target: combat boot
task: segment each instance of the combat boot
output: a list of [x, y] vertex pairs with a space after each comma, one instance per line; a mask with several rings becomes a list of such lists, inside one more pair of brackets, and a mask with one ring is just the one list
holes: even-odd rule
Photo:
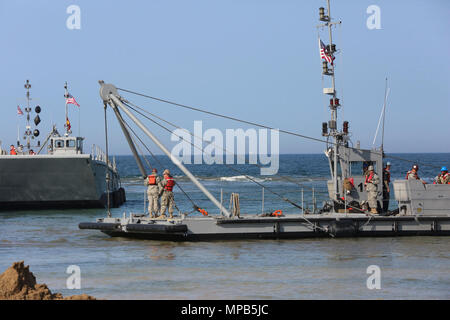
[[378, 212], [376, 208], [371, 208], [371, 214], [378, 214]]

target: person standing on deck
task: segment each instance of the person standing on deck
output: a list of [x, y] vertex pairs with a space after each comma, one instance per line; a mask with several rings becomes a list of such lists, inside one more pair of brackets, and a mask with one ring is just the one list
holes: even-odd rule
[[378, 214], [377, 206], [377, 193], [378, 189], [379, 179], [378, 175], [374, 172], [374, 168], [371, 164], [367, 170], [368, 172], [365, 178], [365, 188], [367, 192], [368, 196], [368, 203], [370, 207], [371, 211], [369, 211], [373, 214]]
[[10, 149], [10, 155], [17, 155], [17, 152], [13, 144], [12, 146], [11, 144]]
[[161, 203], [161, 209], [160, 213], [161, 213], [160, 217], [165, 219], [165, 213], [167, 207], [169, 209], [168, 210], [170, 218], [173, 218], [174, 205], [174, 201], [173, 188], [174, 187], [176, 183], [172, 176], [171, 177], [170, 172], [167, 168], [163, 173], [164, 178], [161, 183], [163, 188], [162, 190]]
[[441, 174], [436, 177], [435, 180], [434, 184], [450, 184], [450, 175], [448, 172], [447, 166], [446, 168], [445, 166], [441, 168]]
[[424, 184], [426, 184], [426, 182], [420, 179], [418, 175], [418, 171], [419, 169], [418, 165], [413, 165], [412, 169], [411, 170], [407, 172], [406, 176], [406, 180], [419, 180]]
[[148, 208], [149, 216], [152, 218], [157, 217], [160, 208], [159, 199], [159, 194], [162, 189], [161, 178], [158, 176], [156, 168], [152, 169], [152, 174], [147, 177], [145, 181], [145, 185], [148, 186], [147, 191], [148, 200], [149, 204]]
[[385, 169], [384, 167], [383, 176], [383, 212], [387, 212], [389, 208], [390, 194], [390, 185], [389, 187], [391, 177], [390, 172], [391, 163], [387, 162]]

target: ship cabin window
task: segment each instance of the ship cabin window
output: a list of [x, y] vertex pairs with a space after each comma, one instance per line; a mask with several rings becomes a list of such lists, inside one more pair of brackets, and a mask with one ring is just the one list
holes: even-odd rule
[[362, 175], [364, 176], [367, 169], [370, 165], [373, 165], [375, 169], [376, 167], [376, 162], [372, 161], [351, 161], [350, 164], [350, 175]]
[[64, 140], [56, 140], [55, 143], [55, 147], [58, 148], [63, 148], [64, 146]]
[[66, 147], [69, 148], [75, 148], [76, 146], [76, 141], [71, 139], [70, 140], [66, 140]]

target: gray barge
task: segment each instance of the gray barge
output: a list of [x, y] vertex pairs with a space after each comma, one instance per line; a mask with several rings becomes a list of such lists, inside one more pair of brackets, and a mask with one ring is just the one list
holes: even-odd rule
[[[100, 231], [112, 237], [129, 237], [142, 239], [184, 241], [243, 239], [291, 239], [321, 237], [372, 237], [415, 236], [450, 236], [450, 185], [427, 185], [418, 180], [398, 180], [393, 182], [393, 188], [398, 207], [393, 211], [383, 210], [383, 201], [387, 200], [382, 188], [377, 189], [375, 203], [372, 208], [368, 207], [368, 193], [364, 186], [367, 181], [367, 170], [370, 165], [381, 176], [385, 156], [383, 147], [369, 150], [357, 147], [351, 147], [348, 122], [344, 121], [340, 131], [337, 125], [337, 116], [340, 105], [335, 88], [334, 71], [335, 73], [334, 56], [336, 48], [331, 39], [331, 27], [339, 22], [332, 22], [330, 16], [330, 6], [328, 1], [328, 9], [320, 8], [320, 20], [325, 23], [320, 26], [328, 29], [330, 37], [330, 45], [324, 47], [323, 75], [330, 77], [331, 88], [324, 88], [323, 92], [330, 97], [331, 120], [322, 124], [322, 135], [327, 138], [325, 154], [329, 161], [331, 179], [327, 182], [329, 199], [320, 211], [312, 214], [298, 214], [280, 215], [276, 213], [265, 215], [231, 213], [216, 199], [207, 190], [161, 143], [131, 111], [127, 100], [118, 94], [118, 90], [128, 91], [100, 81], [100, 95], [105, 105], [111, 106], [115, 113], [143, 175], [146, 176], [129, 133], [121, 115], [123, 111], [186, 175], [217, 207], [220, 214], [208, 216], [189, 216], [185, 213], [170, 219], [154, 219], [145, 214], [125, 214], [119, 218], [109, 215], [94, 222], [81, 222], [78, 228]], [[303, 211], [300, 206], [284, 198], [293, 205]]]

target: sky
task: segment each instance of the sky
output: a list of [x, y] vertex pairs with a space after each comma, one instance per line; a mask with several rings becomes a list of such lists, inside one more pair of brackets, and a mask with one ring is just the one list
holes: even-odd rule
[[[322, 94], [323, 80], [317, 39], [319, 34], [325, 43], [329, 42], [326, 30], [318, 30], [318, 8], [326, 5], [326, 0], [215, 0], [86, 1], [22, 0], [12, 1], [0, 0], [0, 30], [1, 48], [0, 97], [1, 101], [0, 138], [4, 149], [17, 140], [17, 124], [24, 132], [24, 119], [17, 116], [17, 105], [26, 106], [24, 83], [28, 78], [31, 83], [32, 106], [41, 105], [40, 141], [44, 139], [54, 122], [62, 132], [64, 123], [64, 81], [68, 82], [70, 92], [81, 106], [69, 105], [69, 116], [74, 133], [86, 137], [85, 150], [89, 151], [92, 144], [105, 146], [103, 104], [99, 95], [98, 79], [130, 90], [321, 139], [321, 123], [331, 119], [326, 97]], [[343, 106], [339, 111], [338, 122], [349, 121], [353, 144], [359, 140], [364, 148], [371, 148], [383, 104], [386, 78], [390, 89], [386, 114], [384, 145], [386, 152], [450, 152], [450, 81], [449, 0], [378, 0], [342, 1], [331, 0], [331, 16], [343, 23], [333, 29], [333, 39], [339, 51], [336, 57], [336, 87]], [[193, 112], [121, 92], [126, 99], [186, 129], [193, 130], [195, 120], [202, 120], [204, 129], [215, 128], [222, 130], [252, 127], [246, 125]], [[280, 134], [280, 153], [321, 153], [325, 147], [322, 143]], [[126, 141], [112, 112], [108, 109], [109, 147], [111, 154], [131, 154]], [[366, 22], [372, 14], [366, 10], [371, 4], [380, 7], [380, 29], [369, 29]], [[76, 4], [80, 9], [80, 29], [69, 29], [66, 24], [71, 15], [66, 8]], [[149, 122], [144, 122], [169, 148], [174, 146], [168, 133]], [[149, 143], [155, 153], [162, 153]]]

